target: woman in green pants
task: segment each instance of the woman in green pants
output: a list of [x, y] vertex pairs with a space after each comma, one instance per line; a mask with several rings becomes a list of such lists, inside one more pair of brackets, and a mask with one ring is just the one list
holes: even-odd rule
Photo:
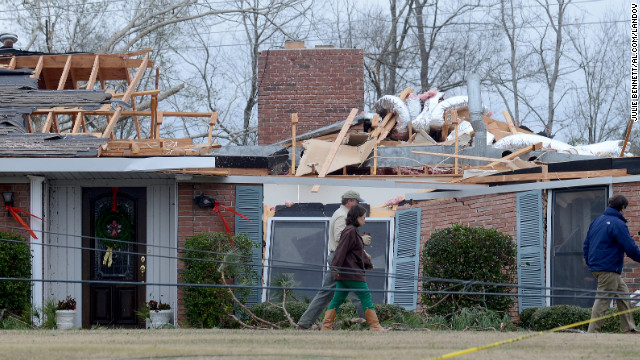
[[[366, 284], [365, 269], [373, 269], [370, 257], [366, 254], [362, 237], [356, 230], [365, 224], [366, 211], [361, 205], [353, 205], [347, 215], [345, 228], [342, 233], [331, 264], [334, 276], [337, 281], [335, 289], [365, 290], [363, 291], [354, 291], [361, 301], [365, 316], [370, 326], [370, 330], [379, 331], [386, 331], [379, 323], [372, 301], [371, 294]], [[331, 330], [336, 316], [336, 311], [347, 297], [349, 291], [336, 291], [323, 320], [322, 330]]]

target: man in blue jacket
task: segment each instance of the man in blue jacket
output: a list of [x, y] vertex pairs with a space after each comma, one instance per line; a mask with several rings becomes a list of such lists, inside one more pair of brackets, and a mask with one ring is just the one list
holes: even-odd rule
[[[622, 279], [620, 275], [622, 271], [625, 253], [636, 262], [640, 262], [640, 250], [631, 237], [623, 214], [628, 205], [628, 200], [622, 195], [615, 195], [608, 200], [609, 207], [605, 210], [604, 214], [595, 219], [590, 226], [583, 247], [585, 261], [589, 269], [598, 281], [597, 297], [617, 297], [616, 302], [618, 311], [630, 310], [631, 306], [628, 295], [607, 293], [606, 291], [629, 293], [628, 287]], [[611, 299], [596, 299], [592, 308], [592, 319], [606, 315]], [[640, 334], [636, 329], [632, 312], [620, 316], [623, 333]], [[590, 322], [588, 329], [589, 334], [600, 332], [603, 320], [595, 322]]]

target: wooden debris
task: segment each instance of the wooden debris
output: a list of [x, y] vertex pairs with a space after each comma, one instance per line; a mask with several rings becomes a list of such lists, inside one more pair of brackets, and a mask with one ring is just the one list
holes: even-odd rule
[[559, 180], [585, 178], [589, 178], [609, 176], [615, 177], [627, 175], [627, 169], [613, 169], [609, 170], [586, 171], [564, 172], [548, 172], [528, 174], [502, 175], [498, 175], [479, 177], [470, 177], [461, 181], [462, 183], [479, 184], [511, 182], [536, 181], [540, 181]]

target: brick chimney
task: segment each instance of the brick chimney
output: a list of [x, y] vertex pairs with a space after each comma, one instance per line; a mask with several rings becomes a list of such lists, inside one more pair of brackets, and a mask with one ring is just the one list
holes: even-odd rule
[[346, 119], [352, 108], [364, 109], [364, 54], [362, 49], [338, 49], [326, 46], [309, 49], [304, 48], [304, 43], [297, 42], [293, 44], [288, 44], [284, 49], [263, 51], [259, 53], [258, 64], [258, 145], [268, 145], [291, 137], [291, 113], [298, 113], [297, 135]]

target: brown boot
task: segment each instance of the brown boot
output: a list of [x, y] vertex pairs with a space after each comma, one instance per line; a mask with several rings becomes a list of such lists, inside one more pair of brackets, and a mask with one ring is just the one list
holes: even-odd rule
[[323, 321], [321, 330], [324, 331], [329, 331], [333, 330], [333, 324], [337, 314], [335, 309], [330, 309], [325, 312], [325, 316]]
[[383, 328], [380, 324], [377, 315], [375, 311], [371, 309], [367, 309], [365, 312], [365, 316], [370, 326], [370, 330], [373, 331], [388, 331], [388, 329]]

